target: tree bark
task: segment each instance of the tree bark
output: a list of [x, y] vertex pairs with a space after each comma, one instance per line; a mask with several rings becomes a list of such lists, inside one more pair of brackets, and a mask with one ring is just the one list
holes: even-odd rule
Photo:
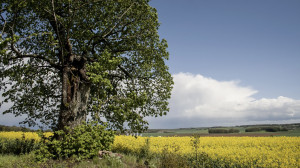
[[90, 94], [90, 84], [86, 78], [85, 70], [84, 66], [80, 67], [78, 64], [74, 64], [71, 66], [67, 66], [63, 69], [62, 76], [62, 93], [61, 108], [58, 121], [57, 130], [64, 130], [66, 125], [72, 129], [77, 126], [86, 121], [87, 111], [87, 105]]

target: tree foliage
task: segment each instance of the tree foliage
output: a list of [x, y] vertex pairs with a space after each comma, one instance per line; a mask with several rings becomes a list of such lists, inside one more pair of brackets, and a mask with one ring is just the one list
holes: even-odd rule
[[54, 128], [60, 128], [67, 126], [77, 125], [88, 116], [100, 122], [104, 121], [109, 123], [109, 127], [122, 130], [126, 124], [131, 130], [140, 131], [147, 128], [146, 116], [159, 116], [166, 115], [173, 82], [165, 62], [168, 58], [167, 41], [159, 38], [158, 31], [159, 24], [156, 9], [150, 6], [148, 0], [5, 0], [1, 0], [0, 29], [1, 33], [0, 44], [0, 90], [4, 99], [1, 104], [12, 102], [12, 106], [3, 113], [14, 113], [17, 117], [26, 113], [27, 117], [23, 123], [34, 127], [39, 121]]

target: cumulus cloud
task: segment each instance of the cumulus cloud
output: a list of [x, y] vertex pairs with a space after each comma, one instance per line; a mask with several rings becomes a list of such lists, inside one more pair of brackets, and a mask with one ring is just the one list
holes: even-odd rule
[[294, 121], [300, 121], [300, 100], [296, 100], [282, 96], [272, 99], [268, 99], [264, 98], [260, 99], [256, 99], [252, 96], [259, 92], [250, 87], [240, 86], [239, 81], [220, 81], [200, 75], [195, 75], [188, 73], [180, 73], [173, 75], [175, 85], [174, 86], [170, 103], [170, 111], [167, 116], [161, 118], [149, 119], [150, 123], [150, 127], [164, 127], [169, 128], [206, 126], [246, 124], [256, 123], [285, 122], [289, 120]]
[[[180, 73], [173, 75], [175, 85], [172, 91], [172, 96], [170, 100], [170, 111], [167, 116], [156, 118], [147, 118], [150, 124], [150, 128], [177, 128], [190, 127], [213, 126], [239, 125], [252, 124], [285, 123], [296, 122], [300, 122], [300, 100], [297, 100], [282, 96], [271, 99], [264, 98], [260, 99], [256, 99], [253, 97], [258, 91], [250, 87], [241, 86], [239, 81], [220, 81], [200, 75], [196, 75], [188, 73]], [[15, 117], [11, 114], [2, 115], [3, 111], [12, 105], [9, 103], [0, 108], [0, 125], [18, 125], [19, 122], [24, 120], [26, 116]], [[4, 98], [0, 97], [0, 102]]]

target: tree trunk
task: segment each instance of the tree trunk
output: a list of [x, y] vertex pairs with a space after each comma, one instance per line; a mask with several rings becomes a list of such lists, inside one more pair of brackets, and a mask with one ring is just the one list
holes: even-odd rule
[[[82, 72], [86, 73], [84, 68], [78, 70], [79, 68], [66, 67], [63, 69], [62, 78], [62, 93], [61, 110], [59, 116], [57, 128], [59, 130], [64, 130], [65, 125], [72, 129], [77, 126], [86, 121], [87, 111], [87, 105], [90, 93], [90, 84], [87, 80], [85, 75], [83, 78]], [[72, 70], [72, 69], [76, 69], [77, 70]]]

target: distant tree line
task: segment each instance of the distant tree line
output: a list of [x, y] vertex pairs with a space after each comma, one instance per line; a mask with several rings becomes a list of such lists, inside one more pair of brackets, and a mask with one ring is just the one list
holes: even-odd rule
[[0, 125], [0, 131], [4, 131], [8, 132], [13, 131], [18, 132], [19, 131], [28, 132], [32, 132], [35, 131], [28, 128], [15, 126], [8, 126]]
[[246, 127], [245, 132], [257, 132], [261, 131], [272, 132], [284, 131], [288, 131], [289, 129], [285, 127], [271, 126], [264, 126], [262, 127], [253, 127], [247, 128]]
[[232, 129], [218, 128], [210, 128], [209, 130], [208, 128], [208, 133], [212, 134], [213, 133], [238, 133], [241, 131], [239, 129], [235, 129], [231, 128]]

